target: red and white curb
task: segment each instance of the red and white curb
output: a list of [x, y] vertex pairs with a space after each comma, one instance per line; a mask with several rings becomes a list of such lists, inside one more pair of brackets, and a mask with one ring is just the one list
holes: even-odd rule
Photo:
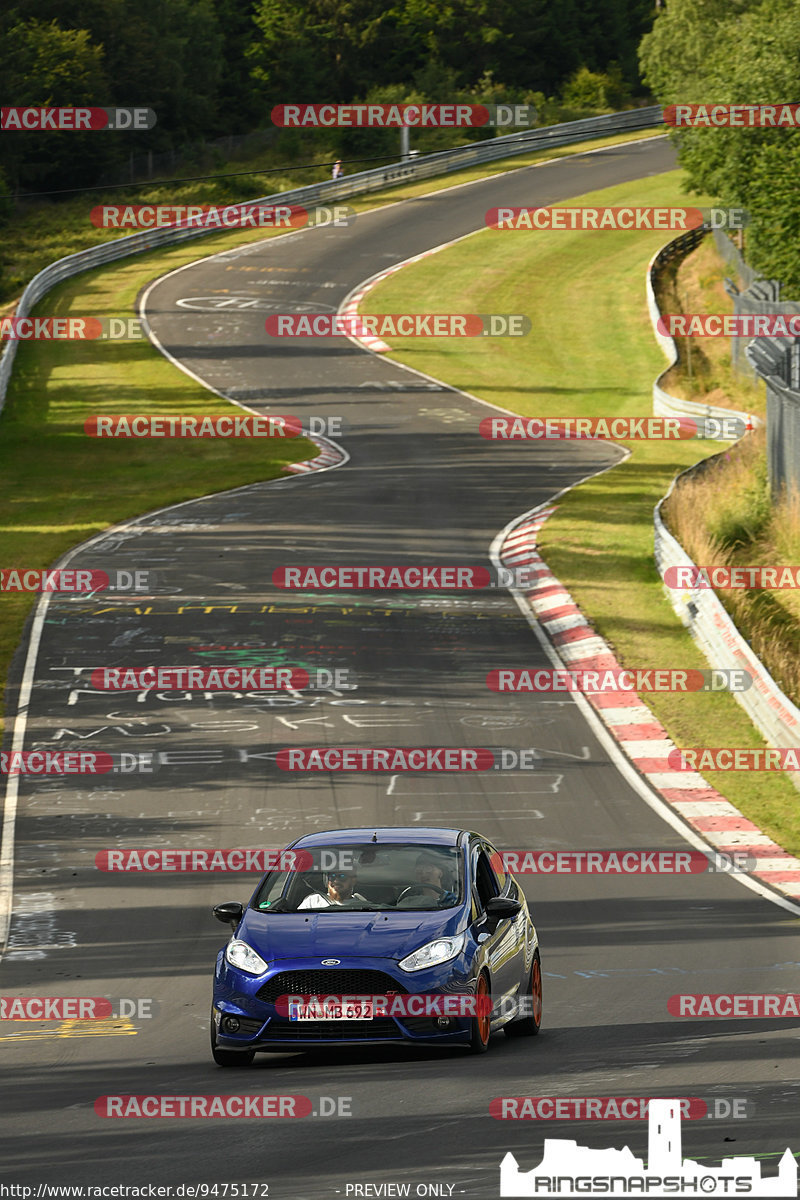
[[[339, 310], [339, 315], [355, 318], [359, 316], [358, 308], [365, 296], [388, 277], [412, 264], [420, 261], [452, 245], [453, 241], [429, 249], [381, 271], [365, 281], [357, 291], [349, 294], [345, 299]], [[347, 334], [350, 340], [363, 347], [376, 353], [383, 353], [391, 351], [392, 347], [381, 339], [376, 337]], [[463, 240], [459, 237], [456, 241]]]
[[[358, 308], [362, 300], [375, 284], [377, 278], [373, 283], [350, 295], [343, 306], [339, 311], [341, 315], [353, 318], [358, 318]], [[350, 339], [359, 345], [376, 353], [384, 353], [392, 349], [389, 345], [377, 337], [350, 334]], [[388, 270], [381, 277], [391, 273], [392, 269]]]
[[304, 436], [315, 443], [321, 449], [321, 453], [312, 459], [285, 465], [282, 470], [293, 473], [302, 474], [325, 470], [334, 466], [338, 466], [348, 461], [349, 457], [347, 453], [335, 443], [316, 435], [312, 437], [307, 432]]
[[[638, 695], [630, 691], [582, 693], [624, 753], [662, 799], [697, 833], [718, 851], [746, 853], [756, 859], [752, 877], [789, 898], [800, 899], [800, 860], [782, 849], [696, 772], [670, 769], [669, 754], [678, 749], [656, 717]], [[537, 550], [537, 533], [558, 506], [551, 506], [526, 517], [505, 536], [498, 554], [506, 567], [528, 566], [528, 577], [536, 576], [534, 587], [521, 593], [566, 669], [622, 669], [606, 641], [595, 631], [562, 584], [549, 569]]]

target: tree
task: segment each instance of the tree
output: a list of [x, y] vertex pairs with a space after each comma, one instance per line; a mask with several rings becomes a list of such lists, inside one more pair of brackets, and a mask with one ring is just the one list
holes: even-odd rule
[[[644, 76], [662, 104], [685, 103], [714, 104], [780, 104], [796, 100], [797, 64], [800, 59], [800, 13], [795, 0], [675, 0], [657, 17], [652, 33], [642, 40], [641, 57]], [[724, 128], [676, 130], [672, 135], [692, 190], [710, 192], [723, 206], [744, 207], [751, 215], [746, 248], [750, 263], [767, 276], [783, 280], [785, 298], [800, 297], [800, 264], [796, 252], [797, 216], [798, 129]]]

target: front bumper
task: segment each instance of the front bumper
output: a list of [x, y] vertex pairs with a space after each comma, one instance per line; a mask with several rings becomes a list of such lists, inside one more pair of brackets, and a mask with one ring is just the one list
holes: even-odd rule
[[393, 959], [343, 959], [338, 969], [327, 971], [319, 967], [319, 960], [278, 961], [263, 975], [255, 978], [229, 965], [221, 952], [214, 981], [213, 1012], [218, 1047], [223, 1049], [260, 1050], [407, 1042], [411, 1043], [462, 1044], [470, 1040], [472, 1024], [468, 1016], [453, 1016], [441, 1019], [427, 1015], [381, 1016], [362, 1021], [293, 1021], [278, 1012], [273, 999], [282, 994], [362, 995], [371, 994], [473, 995], [475, 986], [463, 957], [419, 973], [402, 972]]

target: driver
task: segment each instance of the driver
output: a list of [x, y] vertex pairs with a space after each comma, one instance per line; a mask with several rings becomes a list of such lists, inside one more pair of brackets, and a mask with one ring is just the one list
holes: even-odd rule
[[443, 868], [438, 861], [429, 855], [421, 854], [417, 859], [415, 865], [415, 876], [418, 884], [431, 886], [416, 888], [415, 891], [419, 894], [434, 896], [438, 897], [445, 888]]
[[325, 879], [327, 886], [327, 895], [323, 895], [317, 892], [310, 894], [304, 898], [298, 906], [298, 910], [323, 908], [343, 904], [350, 900], [358, 900], [368, 903], [367, 898], [356, 892], [357, 873], [352, 870], [332, 871], [327, 873]]

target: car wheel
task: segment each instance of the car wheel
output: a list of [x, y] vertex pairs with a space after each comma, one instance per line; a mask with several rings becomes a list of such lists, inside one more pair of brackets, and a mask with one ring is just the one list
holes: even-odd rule
[[[472, 1053], [479, 1054], [485, 1053], [489, 1049], [491, 1011], [487, 1003], [484, 1012], [481, 1005], [475, 1006], [481, 1010], [476, 1012], [471, 1021], [471, 1030], [470, 1049]], [[475, 994], [476, 998], [489, 996], [489, 984], [486, 974], [482, 972], [478, 979]]]
[[212, 1013], [211, 1024], [211, 1048], [213, 1059], [218, 1066], [229, 1068], [244, 1068], [252, 1064], [255, 1054], [253, 1050], [235, 1051], [223, 1049], [217, 1046], [215, 1025]]
[[542, 979], [539, 952], [537, 948], [534, 954], [530, 978], [526, 994], [532, 999], [532, 1015], [526, 1016], [509, 1023], [504, 1027], [504, 1031], [508, 1037], [536, 1036], [540, 1031], [542, 1015]]

